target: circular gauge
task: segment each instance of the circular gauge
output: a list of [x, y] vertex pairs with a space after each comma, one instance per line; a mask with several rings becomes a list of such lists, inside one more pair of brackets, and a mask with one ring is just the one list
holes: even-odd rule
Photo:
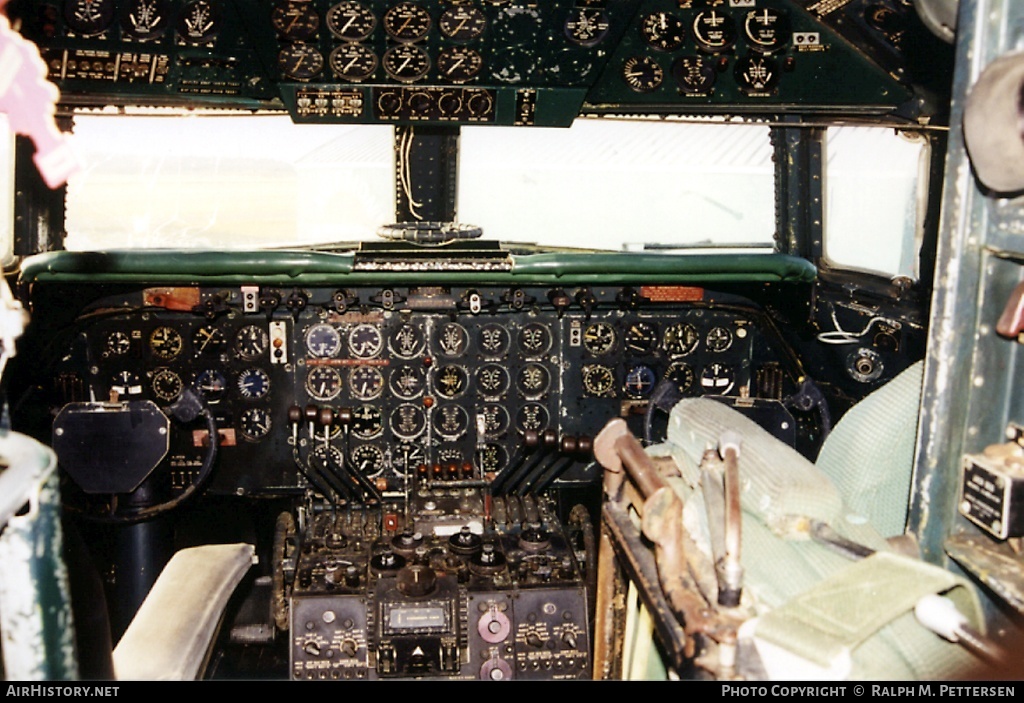
[[431, 17], [427, 10], [420, 6], [411, 2], [402, 2], [389, 8], [383, 16], [383, 25], [388, 35], [395, 40], [401, 42], [414, 42], [423, 39], [430, 30], [432, 23]]
[[688, 363], [676, 361], [672, 363], [668, 368], [665, 374], [664, 378], [674, 384], [679, 392], [683, 394], [688, 394], [694, 386], [695, 378], [695, 374], [693, 369]]
[[675, 356], [690, 354], [697, 348], [700, 338], [696, 327], [689, 323], [675, 323], [665, 329], [662, 342], [662, 346], [668, 354]]
[[193, 385], [194, 389], [204, 397], [209, 404], [217, 403], [223, 398], [228, 386], [228, 382], [222, 373], [213, 369], [207, 369], [196, 374]]
[[494, 443], [487, 443], [482, 447], [478, 448], [474, 457], [474, 463], [479, 471], [486, 474], [496, 474], [506, 467], [508, 460], [508, 454], [506, 449], [502, 445]]
[[341, 349], [341, 337], [339, 331], [331, 325], [323, 323], [311, 325], [305, 332], [304, 341], [308, 355], [313, 358], [327, 358], [334, 357]]
[[731, 346], [734, 340], [734, 334], [728, 329], [721, 326], [716, 326], [707, 333], [705, 340], [705, 344], [708, 349], [713, 352], [722, 352], [728, 350]]
[[384, 69], [391, 78], [401, 82], [414, 82], [426, 76], [430, 68], [430, 59], [426, 52], [417, 46], [402, 44], [388, 49], [384, 54], [382, 62]]
[[334, 473], [340, 469], [344, 463], [344, 457], [341, 450], [331, 444], [325, 443], [320, 443], [315, 446], [308, 459], [308, 465], [312, 468], [323, 471], [324, 470]]
[[153, 354], [163, 360], [169, 360], [173, 359], [179, 355], [183, 348], [183, 339], [180, 333], [171, 327], [161, 326], [153, 330], [149, 338], [149, 347]]
[[143, 391], [142, 383], [138, 374], [125, 370], [117, 373], [111, 380], [110, 391], [120, 396], [128, 397], [141, 395]]
[[252, 441], [258, 441], [269, 434], [271, 427], [271, 419], [269, 413], [265, 410], [261, 408], [250, 408], [241, 413], [239, 420], [239, 428], [240, 432], [245, 439]]
[[352, 434], [361, 439], [372, 439], [377, 437], [383, 433], [383, 418], [381, 410], [376, 407], [368, 405], [362, 405], [352, 410], [352, 419], [350, 427]]
[[426, 428], [426, 416], [422, 407], [409, 403], [397, 406], [390, 414], [390, 427], [393, 434], [400, 439], [410, 441], [420, 436]]
[[349, 0], [332, 6], [327, 12], [326, 21], [329, 31], [338, 38], [351, 42], [365, 40], [371, 35], [376, 25], [377, 19], [373, 12], [360, 3]]
[[293, 43], [282, 48], [278, 55], [278, 64], [284, 76], [293, 80], [308, 81], [321, 73], [324, 66], [324, 59], [319, 50], [310, 44], [300, 43]]
[[342, 380], [338, 371], [332, 367], [324, 366], [314, 366], [308, 370], [305, 385], [308, 395], [314, 399], [322, 401], [328, 401], [338, 396], [342, 389]]
[[426, 386], [425, 373], [422, 368], [410, 366], [403, 366], [393, 369], [390, 378], [389, 387], [392, 394], [399, 398], [408, 399], [419, 396]]
[[103, 355], [106, 356], [119, 356], [127, 353], [130, 349], [131, 344], [129, 336], [125, 333], [120, 331], [115, 331], [108, 334], [106, 338]]
[[467, 331], [462, 325], [452, 322], [447, 322], [440, 328], [437, 338], [437, 342], [439, 353], [445, 356], [452, 357], [457, 357], [462, 355], [468, 350], [469, 342], [469, 337]]
[[385, 464], [384, 455], [381, 449], [373, 445], [360, 445], [351, 450], [350, 456], [351, 462], [360, 473], [367, 477], [376, 477], [383, 471]]
[[734, 67], [734, 76], [741, 89], [747, 93], [762, 94], [773, 90], [779, 82], [780, 73], [774, 60], [765, 56], [747, 56], [737, 60]]
[[171, 9], [169, 0], [130, 0], [126, 6], [121, 24], [125, 35], [141, 41], [145, 41], [158, 38], [164, 34], [168, 28], [171, 16]]
[[477, 370], [476, 375], [477, 385], [480, 389], [482, 395], [486, 397], [500, 397], [507, 393], [510, 385], [510, 381], [508, 372], [504, 366], [492, 363], [484, 365]]
[[397, 446], [392, 453], [391, 459], [394, 470], [401, 475], [412, 475], [418, 466], [425, 465], [426, 458], [423, 448], [419, 445], [408, 443], [402, 443]]
[[697, 44], [704, 50], [714, 53], [728, 50], [734, 44], [736, 37], [736, 31], [735, 22], [731, 17], [716, 9], [709, 9], [696, 14], [692, 23], [693, 36]]
[[384, 381], [382, 373], [377, 367], [361, 365], [353, 368], [349, 374], [349, 389], [353, 398], [365, 401], [372, 400], [380, 396], [384, 387]]
[[343, 80], [353, 82], [360, 82], [372, 76], [379, 63], [377, 56], [372, 50], [361, 44], [346, 43], [332, 50], [329, 58], [330, 66], [337, 77]]
[[521, 432], [534, 431], [539, 432], [543, 430], [548, 426], [549, 420], [549, 414], [547, 408], [537, 403], [527, 403], [519, 409], [516, 415], [516, 427]]
[[196, 356], [215, 357], [219, 355], [223, 350], [226, 344], [223, 333], [217, 328], [211, 325], [205, 325], [198, 328], [194, 333], [192, 337], [192, 342]]
[[160, 400], [169, 402], [175, 400], [181, 393], [184, 387], [183, 381], [177, 373], [169, 369], [160, 369], [154, 373], [152, 380], [152, 389], [154, 396]]
[[495, 404], [487, 404], [480, 410], [483, 420], [484, 436], [491, 439], [497, 439], [504, 435], [507, 431], [509, 426], [510, 420], [508, 412], [503, 406]]
[[456, 404], [446, 404], [438, 406], [435, 410], [433, 418], [433, 426], [441, 438], [450, 441], [457, 440], [466, 434], [469, 428], [469, 416], [465, 408]]
[[498, 356], [507, 353], [510, 345], [510, 338], [508, 330], [502, 325], [495, 323], [490, 323], [483, 326], [479, 331], [479, 346], [482, 352], [486, 356]]
[[552, 342], [551, 334], [546, 326], [541, 323], [534, 322], [529, 324], [522, 328], [519, 335], [519, 343], [520, 347], [525, 354], [529, 356], [539, 356], [544, 354], [550, 349]]
[[725, 364], [717, 363], [713, 363], [704, 368], [701, 374], [700, 381], [700, 385], [705, 394], [722, 395], [729, 393], [735, 385], [735, 375], [733, 369]]
[[483, 59], [480, 53], [474, 49], [466, 47], [452, 46], [442, 50], [437, 58], [437, 67], [439, 76], [444, 80], [453, 83], [464, 83], [476, 77], [483, 66]]
[[602, 355], [608, 353], [613, 348], [616, 338], [616, 334], [614, 329], [610, 324], [602, 322], [599, 322], [588, 325], [583, 334], [583, 344], [587, 351], [595, 355]]
[[384, 345], [382, 333], [377, 326], [369, 324], [359, 324], [352, 329], [349, 335], [348, 346], [351, 353], [357, 359], [368, 359], [378, 357]]
[[614, 395], [615, 383], [614, 373], [612, 369], [603, 365], [588, 365], [583, 367], [582, 372], [582, 379], [583, 389], [586, 395], [597, 397], [610, 397]]
[[240, 328], [236, 335], [235, 342], [235, 350], [240, 357], [245, 360], [250, 361], [257, 359], [265, 353], [268, 347], [269, 341], [268, 333], [261, 327], [254, 325], [250, 325]]
[[756, 10], [752, 10], [747, 13], [744, 20], [744, 33], [749, 45], [753, 49], [767, 53], [776, 51], [784, 47], [789, 35], [789, 23], [785, 14], [778, 10], [766, 7]]
[[293, 0], [280, 0], [274, 4], [271, 13], [271, 21], [274, 28], [282, 38], [292, 41], [305, 41], [316, 35], [320, 24], [320, 18], [312, 2]]
[[565, 34], [571, 42], [581, 46], [588, 47], [594, 46], [604, 39], [608, 32], [610, 25], [608, 14], [605, 10], [596, 8], [575, 7], [570, 12], [564, 26]]
[[710, 93], [715, 83], [717, 75], [714, 66], [704, 57], [694, 55], [680, 57], [675, 60], [671, 68], [671, 72], [681, 92], [692, 95], [698, 95]]
[[487, 22], [486, 17], [481, 10], [470, 5], [456, 5], [442, 12], [438, 22], [439, 30], [445, 37], [455, 41], [466, 42], [479, 38], [485, 31]]
[[268, 373], [259, 368], [251, 368], [245, 370], [239, 374], [237, 382], [238, 389], [243, 398], [250, 400], [262, 398], [268, 394], [270, 389], [270, 379]]
[[464, 463], [464, 456], [462, 450], [457, 447], [442, 447], [437, 454], [437, 464], [449, 467], [450, 470], [457, 470], [458, 466]]
[[419, 327], [409, 324], [403, 324], [392, 333], [389, 339], [389, 346], [391, 350], [395, 355], [405, 359], [411, 359], [416, 357], [422, 353], [425, 347], [426, 342], [422, 332]]
[[450, 365], [441, 367], [437, 370], [434, 386], [437, 392], [445, 398], [453, 398], [459, 396], [467, 389], [469, 381], [468, 374], [464, 368], [457, 366]]
[[642, 93], [650, 92], [661, 86], [664, 80], [664, 71], [654, 59], [644, 56], [634, 56], [624, 60], [622, 72], [623, 79], [632, 90]]
[[675, 15], [665, 12], [655, 12], [644, 17], [641, 24], [641, 34], [645, 42], [653, 48], [662, 51], [673, 51], [679, 48], [684, 42], [686, 33], [684, 22]]
[[624, 342], [627, 349], [631, 352], [638, 354], [645, 354], [653, 352], [657, 348], [659, 340], [656, 327], [651, 323], [643, 321], [637, 321], [630, 324], [626, 332]]
[[219, 31], [219, 19], [212, 3], [207, 0], [193, 0], [184, 6], [179, 17], [177, 29], [179, 37], [182, 41], [192, 44], [205, 44], [214, 40]]
[[100, 34], [106, 30], [113, 21], [115, 13], [115, 0], [69, 0], [64, 6], [64, 19], [69, 29], [76, 34], [84, 36], [92, 36]]
[[548, 390], [551, 381], [550, 373], [546, 367], [540, 364], [532, 363], [523, 367], [520, 371], [517, 378], [517, 387], [521, 395], [528, 398], [535, 398], [540, 396]]
[[624, 393], [631, 398], [638, 399], [645, 398], [649, 396], [657, 380], [657, 375], [648, 365], [637, 365], [632, 367], [627, 371], [623, 386]]

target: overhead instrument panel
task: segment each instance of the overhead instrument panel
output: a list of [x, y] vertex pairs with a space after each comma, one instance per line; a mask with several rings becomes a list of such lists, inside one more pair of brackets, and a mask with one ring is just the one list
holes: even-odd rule
[[[591, 440], [611, 417], [626, 417], [639, 435], [654, 421], [652, 399], [661, 394], [722, 396], [749, 407], [770, 403], [792, 439], [799, 431], [782, 402], [796, 392], [801, 373], [768, 318], [749, 302], [688, 287], [464, 288], [456, 287], [246, 288], [247, 298], [240, 287], [136, 289], [92, 300], [73, 325], [77, 331], [53, 363], [53, 410], [80, 401], [150, 401], [165, 409], [191, 388], [210, 409], [218, 428], [219, 452], [209, 489], [230, 494], [297, 493], [309, 488], [333, 502], [369, 502], [402, 495], [413, 486], [489, 488], [497, 495], [534, 493], [558, 482], [592, 479]], [[164, 468], [173, 491], [187, 488], [210, 440], [206, 427], [175, 428]], [[62, 300], [95, 298], [85, 290], [53, 290]]]
[[52, 78], [68, 104], [177, 104], [286, 110], [299, 122], [569, 125], [578, 114], [629, 109], [656, 113], [834, 111], [879, 112], [927, 110], [928, 84], [941, 83], [940, 71], [915, 61], [921, 46], [935, 47], [909, 4], [893, 0], [853, 0], [841, 3], [806, 0], [468, 0], [459, 3], [436, 0], [78, 0], [13, 0], [7, 8], [23, 35], [39, 44]]

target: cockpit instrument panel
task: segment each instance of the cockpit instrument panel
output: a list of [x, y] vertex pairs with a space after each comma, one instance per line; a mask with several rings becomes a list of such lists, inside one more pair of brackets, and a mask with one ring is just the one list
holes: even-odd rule
[[580, 113], [634, 112], [669, 113], [729, 112], [778, 114], [792, 111], [879, 113], [927, 110], [927, 95], [918, 91], [918, 47], [933, 42], [908, 3], [891, 0], [854, 0], [842, 3], [792, 0], [472, 0], [468, 2], [356, 0], [68, 0], [62, 3], [14, 0], [7, 7], [21, 33], [39, 45], [49, 71], [68, 105], [181, 105], [286, 111], [298, 122], [537, 125], [568, 125]]

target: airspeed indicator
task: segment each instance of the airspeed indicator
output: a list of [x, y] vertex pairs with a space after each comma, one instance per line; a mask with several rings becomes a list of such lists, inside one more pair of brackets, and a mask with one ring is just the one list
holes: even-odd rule
[[624, 61], [622, 74], [625, 81], [630, 88], [637, 92], [644, 93], [653, 91], [661, 85], [664, 79], [664, 71], [656, 61], [646, 56], [633, 56]]

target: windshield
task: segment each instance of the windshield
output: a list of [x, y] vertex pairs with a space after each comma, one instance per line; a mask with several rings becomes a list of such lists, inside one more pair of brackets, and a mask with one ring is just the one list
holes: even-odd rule
[[[79, 114], [76, 118], [74, 139], [87, 167], [68, 184], [66, 248], [77, 250], [124, 248], [208, 248], [229, 249], [310, 246], [377, 240], [377, 229], [395, 221], [394, 130], [391, 126], [294, 125], [286, 116], [223, 115], [187, 116]], [[460, 136], [457, 220], [481, 228], [485, 239], [553, 247], [620, 250], [736, 247], [772, 250], [775, 227], [773, 165], [768, 126], [753, 124], [684, 123], [665, 121], [578, 119], [572, 128], [464, 127]]]

